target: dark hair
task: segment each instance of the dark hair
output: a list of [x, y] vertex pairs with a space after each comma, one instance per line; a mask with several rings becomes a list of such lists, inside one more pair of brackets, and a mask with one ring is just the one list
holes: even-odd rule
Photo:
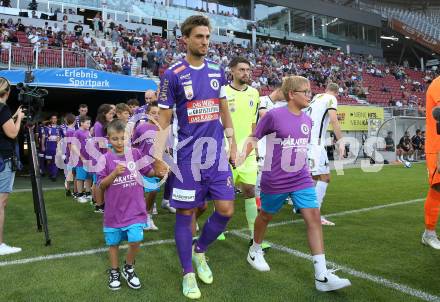
[[120, 132], [124, 132], [125, 131], [126, 123], [118, 119], [115, 119], [107, 125], [106, 130], [107, 134], [112, 131]]
[[81, 104], [80, 103], [79, 108], [88, 108], [88, 105], [86, 104]]
[[147, 110], [147, 112], [150, 112], [150, 109], [153, 107], [158, 107], [158, 102], [156, 101], [152, 101], [154, 102], [149, 103]]
[[67, 115], [66, 113], [65, 120], [68, 125], [69, 125], [74, 123], [75, 121], [75, 117], [72, 113], [68, 113]]
[[232, 68], [236, 66], [240, 63], [244, 63], [250, 66], [251, 65], [249, 61], [246, 58], [239, 56], [238, 57], [234, 57], [231, 61], [230, 60], [229, 67]]
[[130, 110], [129, 106], [125, 103], [120, 103], [116, 105], [116, 113], [121, 113], [125, 111], [131, 112], [130, 111]]
[[81, 116], [79, 120], [80, 121], [80, 125], [81, 124], [87, 121], [91, 121], [91, 118], [88, 116]]
[[106, 114], [112, 109], [110, 105], [111, 104], [101, 104], [98, 109], [97, 116], [96, 120], [101, 123], [104, 128], [108, 123], [105, 117]]
[[209, 31], [211, 31], [211, 27], [209, 19], [207, 17], [200, 15], [195, 15], [188, 17], [182, 24], [181, 28], [181, 32], [183, 36], [189, 37], [193, 29], [194, 28], [198, 26], [205, 26], [209, 28]]
[[135, 105], [133, 106], [139, 106], [139, 102], [138, 100], [133, 98], [134, 99], [130, 99], [127, 101], [127, 105], [131, 106]]
[[418, 129], [416, 130], [416, 134], [419, 133], [421, 133], [421, 131], [422, 130]]

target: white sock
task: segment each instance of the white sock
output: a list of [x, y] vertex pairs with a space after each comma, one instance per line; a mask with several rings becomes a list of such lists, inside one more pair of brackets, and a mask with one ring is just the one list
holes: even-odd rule
[[425, 229], [425, 235], [430, 236], [437, 236], [436, 231], [434, 230], [429, 230]]
[[325, 273], [327, 270], [325, 256], [325, 254], [321, 254], [319, 255], [314, 255], [312, 256], [315, 272], [315, 278], [319, 278], [321, 274]]
[[255, 251], [261, 250], [261, 244], [256, 243], [253, 239], [253, 243], [251, 247], [252, 250]]
[[319, 181], [317, 181], [315, 188], [316, 189], [317, 199], [320, 209], [321, 207], [323, 202], [324, 196], [325, 198], [326, 191], [328, 184], [327, 182]]

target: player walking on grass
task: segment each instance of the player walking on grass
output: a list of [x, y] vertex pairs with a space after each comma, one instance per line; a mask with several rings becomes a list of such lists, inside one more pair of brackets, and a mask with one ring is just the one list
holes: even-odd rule
[[323, 238], [319, 207], [313, 181], [307, 166], [307, 147], [310, 137], [312, 120], [301, 110], [307, 107], [311, 94], [309, 81], [305, 78], [298, 76], [284, 78], [282, 90], [288, 103], [287, 107], [276, 108], [268, 112], [259, 122], [253, 135], [253, 144], [248, 144], [246, 152], [237, 159], [237, 166], [249, 155], [259, 139], [267, 135], [267, 153], [265, 159], [266, 168], [263, 170], [261, 186], [261, 210], [255, 222], [254, 238], [248, 253], [247, 260], [254, 268], [260, 271], [269, 271], [270, 267], [265, 260], [263, 251], [261, 246], [268, 224], [272, 219], [273, 215], [279, 211], [288, 196], [293, 200], [295, 208], [300, 210], [306, 223], [309, 246], [312, 254], [315, 271], [315, 285], [318, 291], [328, 291], [335, 290], [352, 285], [348, 279], [342, 279], [335, 275], [333, 271], [327, 269], [325, 259]]
[[[246, 59], [242, 57], [236, 57], [231, 60], [229, 65], [232, 74], [233, 80], [226, 88], [226, 95], [231, 116], [234, 127], [236, 140], [238, 149], [242, 150], [245, 142], [254, 131], [257, 117], [256, 115], [259, 103], [259, 94], [257, 90], [247, 84], [250, 78], [250, 62]], [[245, 213], [250, 233], [253, 235], [254, 223], [258, 213], [255, 196], [255, 186], [257, 178], [258, 167], [255, 152], [252, 152], [242, 165], [232, 170], [235, 185], [240, 187], [245, 203]]]
[[113, 148], [100, 157], [98, 166], [103, 168], [97, 174], [99, 186], [104, 193], [106, 204], [104, 215], [104, 225], [103, 230], [106, 243], [109, 247], [110, 265], [108, 287], [112, 290], [119, 290], [121, 286], [118, 255], [120, 242], [128, 241], [129, 247], [124, 265], [122, 269], [122, 275], [131, 289], [141, 289], [141, 283], [134, 269], [135, 257], [138, 252], [140, 244], [143, 239], [143, 230], [147, 216], [146, 208], [143, 195], [143, 184], [141, 175], [156, 176], [162, 177], [167, 173], [166, 169], [156, 173], [152, 169], [152, 164], [143, 164], [140, 160], [143, 156], [139, 150], [134, 148], [126, 148], [125, 141], [125, 130], [126, 124], [120, 120], [114, 120], [107, 125], [108, 138]]
[[[234, 190], [231, 171], [228, 164], [224, 141], [225, 134], [230, 145], [231, 163], [235, 158], [236, 146], [225, 92], [226, 80], [223, 69], [217, 64], [205, 59], [208, 50], [211, 28], [209, 20], [203, 16], [197, 15], [186, 18], [181, 27], [182, 35], [187, 48], [186, 58], [177, 62], [167, 69], [161, 81], [159, 99], [159, 123], [161, 127], [154, 150], [158, 158], [162, 157], [168, 135], [168, 128], [173, 111], [175, 110], [173, 126], [178, 143], [173, 150], [176, 165], [170, 180], [170, 202], [172, 207], [176, 208], [175, 241], [183, 272], [183, 294], [190, 299], [199, 299], [201, 295], [194, 273], [192, 262], [194, 262], [198, 277], [206, 284], [213, 283], [213, 275], [206, 261], [205, 254], [209, 245], [223, 232], [233, 213]], [[214, 200], [215, 211], [207, 220], [198, 239], [192, 243], [192, 217], [196, 208], [204, 204], [205, 200]]]
[[426, 162], [429, 174], [429, 183], [430, 187], [428, 191], [427, 198], [425, 204], [425, 231], [422, 237], [422, 243], [430, 246], [436, 249], [440, 249], [440, 241], [437, 236], [436, 229], [440, 208], [440, 136], [437, 130], [439, 127], [439, 121], [434, 118], [434, 110], [437, 110], [437, 115], [440, 108], [440, 77], [437, 77], [428, 88], [426, 100], [426, 139], [425, 144]]
[[[307, 109], [305, 110], [312, 120], [311, 138], [308, 151], [309, 165], [312, 176], [316, 183], [316, 193], [320, 209], [323, 203], [327, 188], [330, 181], [330, 173], [329, 162], [325, 148], [326, 140], [326, 135], [329, 124], [331, 123], [337, 140], [338, 141], [342, 138], [342, 134], [339, 122], [337, 116], [337, 101], [336, 97], [339, 89], [338, 85], [334, 83], [328, 83], [325, 93], [316, 95], [310, 103]], [[345, 152], [345, 146], [338, 142], [339, 159], [342, 159]], [[335, 224], [321, 216], [321, 222], [323, 225], [334, 226]]]

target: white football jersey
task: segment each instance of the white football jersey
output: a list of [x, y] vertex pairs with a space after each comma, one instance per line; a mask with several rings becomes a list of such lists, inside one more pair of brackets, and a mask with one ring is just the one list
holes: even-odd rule
[[[259, 107], [257, 111], [257, 122], [258, 124], [259, 116], [259, 110], [262, 109], [267, 109], [267, 112], [268, 111], [272, 109], [282, 107], [287, 105], [287, 102], [283, 100], [284, 101], [273, 102], [269, 96], [269, 95], [265, 96], [260, 97], [260, 103]], [[259, 157], [265, 157], [266, 153], [266, 137], [264, 137], [258, 141], [258, 153]]]
[[321, 94], [317, 94], [310, 103], [309, 107], [304, 110], [307, 115], [309, 115], [312, 120], [312, 124], [311, 137], [310, 143], [316, 145], [320, 145], [325, 146], [326, 135], [329, 124], [329, 117], [328, 110], [337, 110], [337, 100], [335, 96], [325, 93]]

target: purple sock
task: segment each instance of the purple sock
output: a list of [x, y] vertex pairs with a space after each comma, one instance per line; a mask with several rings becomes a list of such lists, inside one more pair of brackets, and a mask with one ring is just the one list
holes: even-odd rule
[[175, 236], [175, 240], [178, 253], [184, 275], [194, 271], [192, 265], [192, 228], [191, 230], [192, 216], [190, 215], [183, 215], [176, 212]]
[[49, 169], [49, 176], [55, 178], [56, 178], [58, 170], [58, 169], [53, 159], [49, 164], [48, 171]]
[[220, 234], [225, 230], [227, 224], [230, 219], [230, 217], [223, 216], [215, 211], [208, 219], [204, 226], [201, 234], [199, 238], [196, 243], [195, 251], [199, 253], [204, 253], [207, 249], [210, 244], [215, 241]]

